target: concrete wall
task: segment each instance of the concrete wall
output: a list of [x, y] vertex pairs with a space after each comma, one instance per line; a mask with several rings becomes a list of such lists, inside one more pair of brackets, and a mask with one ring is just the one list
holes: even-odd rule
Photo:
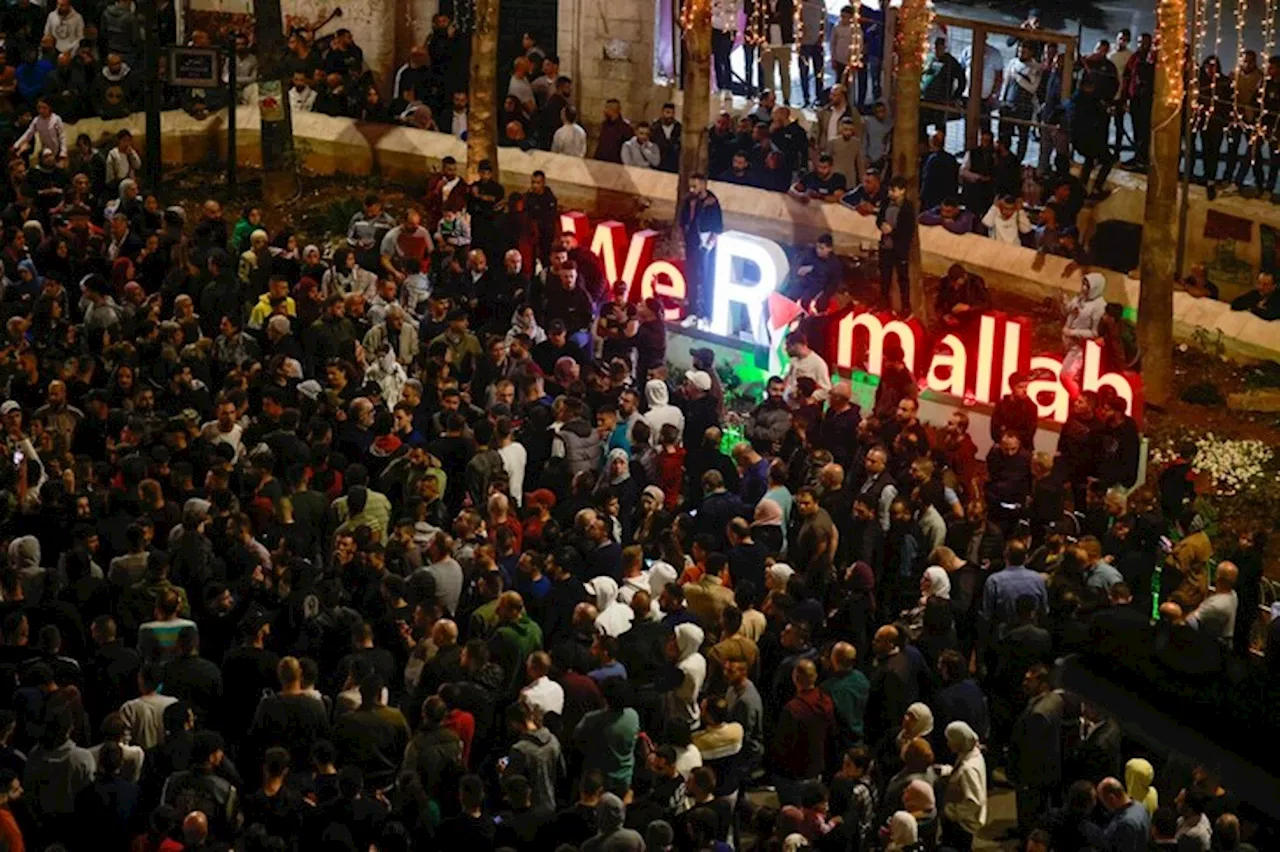
[[[465, 160], [465, 144], [450, 135], [390, 125], [374, 125], [309, 113], [294, 116], [294, 128], [306, 168], [319, 173], [369, 174], [419, 187], [446, 155]], [[499, 148], [500, 177], [508, 190], [526, 189], [533, 171], [544, 170], [563, 207], [585, 210], [598, 217], [619, 216], [671, 221], [676, 203], [676, 175], [547, 153]], [[833, 234], [838, 252], [850, 254], [878, 240], [873, 220], [840, 205], [807, 203], [783, 194], [712, 182], [724, 211], [726, 225], [788, 244], [810, 242], [825, 231]], [[1036, 269], [1036, 253], [974, 235], [955, 236], [941, 228], [921, 229], [922, 258], [926, 273], [941, 274], [955, 261], [984, 276], [992, 287], [1038, 299], [1070, 296], [1079, 291], [1080, 274], [1065, 275], [1066, 261], [1052, 256]], [[1228, 353], [1255, 358], [1280, 358], [1280, 329], [1247, 313], [1231, 312], [1227, 303], [1193, 298], [1178, 292], [1174, 299], [1175, 335], [1187, 340], [1197, 328], [1222, 331]], [[200, 122], [180, 111], [163, 114], [165, 161], [188, 164], [225, 156], [225, 113], [218, 113]], [[257, 106], [243, 106], [237, 111], [239, 163], [260, 164]], [[142, 136], [144, 120], [140, 114], [112, 123], [90, 118], [68, 128], [69, 135], [86, 132], [94, 136], [126, 126]], [[1136, 307], [1139, 282], [1109, 271], [1107, 299]]]

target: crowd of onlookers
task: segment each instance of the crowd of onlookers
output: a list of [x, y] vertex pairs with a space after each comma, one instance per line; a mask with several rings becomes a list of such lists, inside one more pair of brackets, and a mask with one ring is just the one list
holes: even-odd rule
[[[901, 347], [887, 346], [875, 396], [864, 411], [822, 355], [824, 311], [847, 305], [848, 282], [828, 236], [806, 250], [785, 290], [816, 309], [786, 337], [787, 367], [748, 400], [732, 398], [713, 350], [696, 347], [689, 370], [671, 368], [663, 300], [634, 298], [560, 222], [557, 199], [540, 171], [524, 191], [507, 193], [484, 162], [471, 182], [447, 158], [408, 207], [392, 212], [370, 193], [341, 233], [300, 234], [262, 206], [165, 206], [137, 181], [141, 162], [127, 131], [100, 147], [84, 136], [69, 144], [54, 104], [38, 101], [28, 134], [17, 137], [0, 198], [0, 343], [0, 842], [6, 848], [180, 850], [637, 850], [814, 849], [966, 852], [993, 832], [989, 795], [999, 776], [1015, 789], [1017, 841], [1025, 852], [1246, 851], [1269, 842], [1245, 789], [1131, 735], [1130, 722], [1060, 687], [1053, 663], [1075, 653], [1204, 693], [1245, 662], [1257, 618], [1264, 534], [1226, 539], [1196, 507], [1195, 447], [1139, 482], [1141, 433], [1121, 396], [1078, 389], [1084, 342], [1102, 339], [1108, 367], [1125, 364], [1123, 328], [1091, 272], [1065, 308], [1063, 381], [1074, 397], [1053, 451], [1045, 450], [1030, 372], [1015, 374], [981, 437], [965, 408], [931, 423]], [[903, 253], [917, 221], [902, 178], [865, 171], [854, 202], [880, 225], [883, 305], [897, 276], [900, 312], [911, 313]], [[466, 63], [432, 68], [460, 36], [439, 16], [432, 40], [398, 75], [419, 120], [457, 119]], [[294, 33], [291, 98], [332, 104], [362, 76], [359, 50], [343, 32], [318, 49]], [[678, 210], [694, 313], [705, 315], [705, 274], [724, 220], [704, 176], [694, 176]], [[990, 301], [981, 278], [955, 267], [935, 296], [936, 329], [967, 336]], [[823, 195], [836, 161], [804, 166], [814, 147], [782, 107], [767, 114], [796, 160], [797, 193]], [[666, 158], [664, 121], [631, 137], [613, 116], [619, 160]], [[822, 126], [849, 141], [837, 88]], [[530, 79], [528, 53], [513, 75], [539, 98], [548, 74]], [[94, 14], [117, 39], [127, 3]], [[1056, 191], [1045, 206], [1066, 218], [1080, 194]], [[742, 441], [723, 440], [732, 408], [744, 417]], [[990, 227], [997, 239], [1022, 232], [1001, 213]], [[1253, 309], [1270, 307], [1275, 284], [1261, 280]]]

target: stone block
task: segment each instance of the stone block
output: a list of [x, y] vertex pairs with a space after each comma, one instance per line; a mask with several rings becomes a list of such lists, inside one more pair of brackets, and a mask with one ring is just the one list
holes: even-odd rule
[[1234, 410], [1238, 410], [1267, 413], [1275, 413], [1280, 412], [1280, 390], [1266, 389], [1247, 392], [1229, 394], [1227, 398], [1227, 408]]

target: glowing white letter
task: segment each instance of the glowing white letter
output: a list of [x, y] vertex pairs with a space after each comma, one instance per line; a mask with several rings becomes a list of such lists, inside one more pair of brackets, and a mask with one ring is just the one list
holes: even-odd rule
[[[733, 332], [731, 306], [736, 303], [743, 306], [749, 317], [751, 332], [757, 342], [767, 346], [769, 339], [766, 319], [768, 297], [789, 272], [789, 263], [780, 246], [770, 240], [736, 231], [726, 231], [717, 238], [713, 283], [713, 305], [710, 332], [729, 337]], [[753, 266], [756, 273], [750, 277], [747, 273]]]

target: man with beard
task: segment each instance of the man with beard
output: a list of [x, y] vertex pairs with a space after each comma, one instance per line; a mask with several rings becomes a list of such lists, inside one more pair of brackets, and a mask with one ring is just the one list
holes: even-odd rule
[[759, 453], [776, 456], [781, 450], [782, 442], [790, 428], [791, 412], [784, 398], [785, 384], [780, 377], [772, 376], [766, 384], [766, 397], [752, 413], [743, 433]]

